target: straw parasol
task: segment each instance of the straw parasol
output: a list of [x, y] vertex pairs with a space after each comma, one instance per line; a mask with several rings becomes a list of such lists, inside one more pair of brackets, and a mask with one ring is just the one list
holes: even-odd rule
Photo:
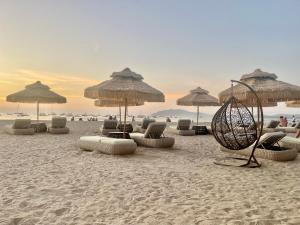
[[50, 104], [53, 103], [65, 103], [67, 102], [66, 98], [60, 95], [59, 95], [52, 91], [50, 89], [48, 86], [43, 84], [39, 81], [35, 82], [35, 83], [25, 86], [25, 89], [15, 93], [7, 96], [6, 100], [9, 102], [30, 103], [36, 103], [37, 105], [37, 121], [39, 121], [39, 104], [42, 103]]
[[286, 103], [286, 106], [292, 108], [299, 108], [300, 106], [300, 101], [290, 101]]
[[84, 96], [88, 98], [109, 99], [113, 101], [124, 101], [125, 107], [124, 123], [126, 124], [126, 114], [128, 103], [131, 102], [139, 103], [144, 102], [164, 102], [165, 98], [163, 93], [147, 84], [148, 83], [143, 82], [143, 78], [141, 75], [131, 71], [129, 68], [125, 68], [125, 69], [119, 72], [113, 72], [110, 80], [105, 81], [97, 85], [85, 89]]
[[197, 106], [197, 124], [198, 126], [199, 116], [199, 107], [202, 106], [219, 106], [219, 104], [218, 99], [210, 95], [208, 91], [203, 89], [199, 87], [195, 88], [197, 89], [191, 90], [189, 94], [177, 100], [177, 105], [188, 106]]
[[130, 101], [145, 102], [165, 102], [164, 94], [158, 90], [152, 87], [143, 81], [143, 77], [141, 75], [131, 71], [129, 68], [125, 68], [125, 69], [119, 72], [113, 72], [111, 76], [112, 79], [103, 82], [97, 85], [85, 89], [84, 96], [88, 98], [93, 98], [93, 99], [97, 98], [104, 99], [115, 99], [117, 102], [120, 99], [126, 99]]
[[[243, 75], [240, 80], [245, 83], [252, 87], [255, 91], [260, 99], [263, 105], [272, 104], [269, 102], [282, 102], [287, 101], [300, 100], [300, 87], [296, 85], [291, 84], [281, 81], [277, 80], [277, 74], [265, 72], [257, 68], [253, 73]], [[221, 92], [219, 95], [220, 102], [223, 103], [233, 94], [238, 99], [246, 105], [250, 104], [250, 105], [255, 103], [255, 99], [252, 93], [241, 84], [237, 84], [231, 88], [229, 88]]]
[[[119, 107], [119, 111], [120, 121], [121, 123], [121, 107], [124, 106], [125, 106], [125, 102], [121, 100], [121, 101], [118, 102], [114, 100], [106, 99], [99, 99], [94, 102], [94, 104], [95, 106], [100, 107]], [[127, 106], [140, 106], [145, 104], [142, 102], [127, 102]]]

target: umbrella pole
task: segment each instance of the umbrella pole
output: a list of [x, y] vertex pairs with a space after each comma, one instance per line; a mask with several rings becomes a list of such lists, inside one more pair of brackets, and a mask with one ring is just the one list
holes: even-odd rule
[[119, 103], [119, 121], [121, 125], [121, 105]]
[[37, 122], [39, 122], [39, 101], [37, 101]]
[[197, 124], [198, 126], [199, 116], [199, 106], [197, 106]]
[[123, 130], [123, 137], [125, 140], [126, 135], [125, 137], [126, 123], [127, 109], [127, 98], [125, 98], [125, 108], [124, 119], [124, 123], [123, 127], [124, 125]]

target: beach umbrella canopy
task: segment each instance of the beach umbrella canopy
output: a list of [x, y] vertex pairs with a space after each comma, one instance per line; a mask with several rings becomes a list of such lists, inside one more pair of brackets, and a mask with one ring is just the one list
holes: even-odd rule
[[[84, 95], [85, 97], [95, 99], [95, 98], [102, 99], [109, 99], [117, 102], [124, 101], [125, 108], [124, 123], [126, 125], [126, 115], [128, 103], [133, 103], [138, 104], [146, 102], [164, 102], [165, 100], [164, 94], [160, 91], [152, 87], [143, 81], [143, 77], [139, 74], [132, 71], [128, 68], [126, 68], [119, 72], [113, 72], [110, 80], [107, 80], [97, 85], [85, 89]], [[125, 125], [124, 127], [124, 133], [125, 131]]]
[[147, 84], [147, 83], [143, 82], [143, 78], [141, 75], [131, 71], [129, 68], [127, 68], [119, 72], [113, 72], [111, 76], [112, 79], [103, 82], [97, 85], [85, 89], [84, 96], [88, 98], [99, 99], [115, 99], [117, 102], [120, 99], [124, 99], [124, 101], [147, 102], [164, 102], [165, 98], [163, 93]]
[[25, 89], [15, 93], [7, 96], [6, 100], [9, 102], [28, 103], [36, 103], [37, 105], [37, 120], [39, 120], [39, 104], [41, 103], [45, 104], [58, 103], [65, 103], [67, 102], [66, 98], [60, 95], [59, 95], [52, 91], [50, 89], [48, 86], [43, 84], [39, 81], [35, 82], [35, 83], [25, 86]]
[[198, 126], [199, 114], [199, 107], [202, 106], [219, 106], [219, 104], [218, 99], [210, 95], [208, 91], [203, 89], [199, 87], [195, 88], [197, 89], [191, 90], [189, 94], [181, 98], [177, 99], [177, 105], [188, 106], [197, 106], [197, 124]]
[[286, 103], [286, 106], [292, 108], [300, 108], [300, 101], [290, 101]]
[[[300, 87], [296, 85], [291, 84], [281, 81], [277, 80], [277, 74], [265, 72], [257, 68], [255, 71], [249, 74], [246, 74], [241, 77], [240, 81], [245, 83], [252, 87], [260, 99], [263, 106], [266, 105], [271, 104], [275, 102], [282, 102], [296, 100], [300, 100]], [[246, 106], [256, 104], [256, 101], [254, 96], [247, 88], [240, 84], [238, 84], [230, 88], [226, 89], [219, 94], [219, 99], [222, 104], [233, 94], [239, 101], [243, 102]]]

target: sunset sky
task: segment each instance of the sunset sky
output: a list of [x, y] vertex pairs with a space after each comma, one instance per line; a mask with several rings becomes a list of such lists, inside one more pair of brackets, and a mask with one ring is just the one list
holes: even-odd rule
[[[280, 80], [300, 85], [300, 12], [300, 0], [276, 0], [238, 1], [234, 0], [212, 1], [190, 0], [186, 1], [166, 0], [93, 0], [78, 1], [74, 0], [28, 0], [24, 1], [10, 0], [1, 0], [0, 5], [0, 112], [15, 112], [18, 104], [5, 102], [7, 95], [22, 89], [26, 85], [39, 80], [68, 99], [68, 104], [62, 105], [43, 106], [41, 111], [80, 112], [100, 112], [104, 109], [94, 108], [92, 100], [83, 98], [83, 91], [87, 87], [108, 79], [112, 72], [121, 70], [127, 67], [144, 76], [144, 81], [165, 93], [166, 103], [151, 103], [131, 110], [136, 113], [150, 113], [160, 109], [179, 108], [194, 110], [194, 107], [183, 107], [175, 106], [175, 100], [198, 86], [208, 90], [215, 96], [230, 85], [229, 79], [239, 79], [242, 74], [249, 73], [257, 68], [277, 74]], [[286, 109], [283, 104], [276, 108], [266, 109], [266, 113], [300, 113], [299, 109]], [[22, 110], [30, 112], [35, 110], [34, 105], [21, 104]], [[201, 111], [212, 113], [217, 108], [205, 108]]]

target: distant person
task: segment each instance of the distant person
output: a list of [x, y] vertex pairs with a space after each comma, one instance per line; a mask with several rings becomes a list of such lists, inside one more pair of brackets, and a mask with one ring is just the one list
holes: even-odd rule
[[111, 116], [110, 115], [108, 119], [111, 120], [114, 118]]
[[135, 116], [132, 117], [132, 122], [135, 122]]
[[75, 121], [75, 119], [73, 115], [71, 118], [71, 121]]
[[292, 121], [292, 127], [295, 127], [296, 125], [296, 119], [294, 114], [292, 117], [291, 123]]
[[113, 118], [113, 120], [117, 120], [116, 114]]
[[171, 120], [168, 116], [166, 119], [167, 124], [168, 123], [172, 122], [171, 121]]
[[286, 117], [280, 116], [280, 122], [279, 126], [282, 127], [287, 127], [287, 121]]

